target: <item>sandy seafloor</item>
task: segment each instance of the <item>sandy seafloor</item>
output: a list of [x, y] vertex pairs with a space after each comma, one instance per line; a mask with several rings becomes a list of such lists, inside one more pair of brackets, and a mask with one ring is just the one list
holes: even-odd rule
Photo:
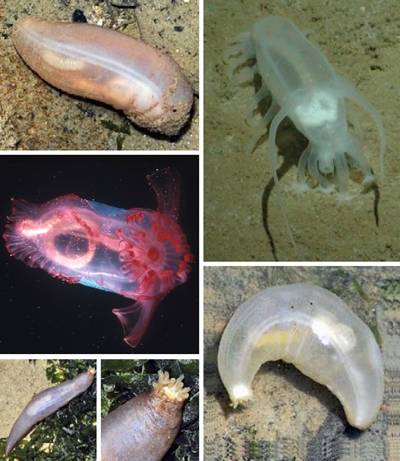
[[[374, 268], [268, 267], [206, 267], [204, 274], [204, 330], [205, 428], [205, 461], [391, 461], [398, 461], [400, 438], [400, 288], [399, 267]], [[337, 295], [370, 327], [376, 338], [383, 354], [385, 387], [384, 401], [377, 419], [368, 430], [361, 432], [350, 427], [346, 422], [340, 402], [327, 389], [308, 378], [292, 366], [281, 361], [265, 363], [258, 372], [253, 381], [254, 400], [244, 407], [233, 410], [229, 405], [229, 400], [218, 374], [217, 365], [217, 352], [222, 333], [227, 323], [238, 306], [255, 294], [268, 287], [301, 282], [312, 283], [329, 290]], [[309, 357], [302, 357], [306, 362]]]
[[36, 393], [51, 386], [51, 382], [46, 377], [46, 360], [31, 361], [27, 360], [0, 360], [0, 406], [1, 410], [0, 417], [0, 438], [7, 437], [13, 424], [25, 406]]
[[[124, 2], [104, 0], [1, 0], [0, 8], [0, 149], [51, 150], [194, 150], [198, 148], [199, 129], [198, 118], [199, 63], [198, 42], [198, 0], [151, 0], [139, 1], [137, 8], [121, 8], [111, 5]], [[177, 138], [172, 139], [152, 134], [133, 125], [122, 113], [102, 104], [68, 95], [49, 86], [25, 65], [17, 54], [11, 40], [12, 28], [18, 18], [28, 15], [36, 15], [48, 20], [71, 21], [73, 13], [78, 9], [82, 11], [90, 23], [116, 29], [135, 38], [139, 38], [173, 57], [180, 66], [194, 88], [195, 98], [192, 119]]]
[[[205, 3], [205, 260], [241, 261], [298, 260], [324, 261], [329, 260], [397, 260], [400, 252], [399, 165], [397, 148], [399, 137], [400, 92], [398, 83], [400, 79], [400, 14], [398, 0], [367, 1], [277, 0], [245, 0], [232, 2], [213, 0]], [[384, 179], [379, 178], [378, 227], [374, 210], [376, 195], [372, 192], [360, 195], [361, 187], [354, 174], [350, 190], [356, 195], [351, 201], [338, 203], [334, 195], [327, 195], [315, 190], [300, 194], [294, 191], [298, 159], [307, 142], [286, 119], [278, 133], [279, 157], [284, 173], [277, 187], [272, 182], [272, 172], [267, 144], [263, 143], [251, 154], [247, 152], [248, 146], [256, 141], [257, 129], [245, 123], [244, 117], [254, 97], [254, 87], [235, 87], [228, 76], [223, 54], [231, 39], [241, 32], [248, 31], [258, 17], [271, 14], [288, 17], [315, 43], [322, 49], [338, 73], [348, 78], [382, 115], [387, 139], [385, 162], [386, 171]], [[379, 173], [379, 146], [376, 128], [366, 112], [351, 104], [349, 118], [361, 139], [364, 153], [375, 172]], [[296, 242], [297, 250], [290, 243], [282, 209], [286, 212]]]

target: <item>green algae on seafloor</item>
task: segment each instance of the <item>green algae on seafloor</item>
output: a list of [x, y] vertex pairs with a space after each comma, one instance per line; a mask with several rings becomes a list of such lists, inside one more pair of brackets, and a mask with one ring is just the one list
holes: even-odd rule
[[378, 285], [382, 288], [383, 292], [383, 296], [387, 301], [394, 302], [400, 302], [400, 279], [387, 279]]
[[361, 285], [355, 280], [352, 281], [353, 286], [356, 290], [360, 296], [364, 301], [369, 302], [371, 301], [371, 299], [368, 295], [363, 289]]

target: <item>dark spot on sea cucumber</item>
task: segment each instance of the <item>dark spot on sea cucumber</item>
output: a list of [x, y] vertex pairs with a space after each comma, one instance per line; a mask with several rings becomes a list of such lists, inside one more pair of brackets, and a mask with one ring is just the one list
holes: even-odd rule
[[174, 26], [174, 30], [178, 32], [182, 32], [184, 30], [184, 26], [178, 25], [179, 26]]

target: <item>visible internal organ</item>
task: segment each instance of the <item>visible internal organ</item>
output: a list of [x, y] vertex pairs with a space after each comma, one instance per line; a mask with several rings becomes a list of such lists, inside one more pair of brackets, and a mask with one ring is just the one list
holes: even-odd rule
[[[13, 211], [4, 235], [8, 252], [33, 267], [40, 267], [56, 277], [71, 283], [76, 283], [116, 293], [137, 301], [134, 305], [112, 310], [123, 326], [125, 342], [134, 347], [141, 339], [152, 317], [155, 307], [172, 289], [186, 281], [193, 259], [185, 236], [175, 219], [176, 208], [168, 215], [164, 205], [176, 202], [164, 194], [176, 193], [175, 188], [158, 189], [158, 180], [151, 175], [148, 180], [156, 192], [161, 212], [143, 209], [124, 210], [99, 203], [82, 199], [75, 195], [69, 195], [57, 198], [43, 205], [34, 205], [22, 200], [13, 200]], [[168, 169], [156, 175], [166, 175], [177, 181], [175, 174]]]
[[[189, 264], [193, 259], [187, 244], [186, 239], [182, 239], [182, 234], [178, 225], [171, 217], [153, 211], [150, 215], [145, 215], [143, 211], [134, 210], [127, 218], [128, 222], [136, 224], [130, 235], [125, 236], [123, 229], [116, 229], [120, 240], [119, 256], [123, 273], [129, 279], [136, 282], [136, 299], [140, 300], [140, 304], [121, 309], [113, 309], [113, 313], [118, 317], [124, 329], [125, 341], [135, 346], [142, 336], [142, 331], [146, 329], [154, 311], [154, 300], [161, 299], [178, 284], [185, 283], [190, 268]], [[140, 229], [141, 223], [147, 227], [147, 231]], [[138, 310], [141, 310], [141, 318], [137, 319]]]

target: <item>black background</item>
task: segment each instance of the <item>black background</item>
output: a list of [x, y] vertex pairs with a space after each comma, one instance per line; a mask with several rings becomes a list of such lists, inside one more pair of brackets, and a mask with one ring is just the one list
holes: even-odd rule
[[187, 282], [170, 292], [156, 309], [154, 318], [140, 345], [133, 349], [123, 342], [121, 325], [110, 309], [130, 305], [132, 301], [118, 295], [80, 285], [70, 285], [53, 278], [45, 271], [28, 267], [22, 262], [8, 255], [2, 238], [0, 244], [0, 261], [1, 265], [0, 292], [1, 317], [0, 322], [0, 353], [161, 353], [198, 353], [199, 309], [198, 241], [199, 217], [199, 184], [198, 157], [183, 155], [130, 155], [84, 156], [52, 154], [48, 155], [26, 155], [0, 156], [0, 235], [4, 230], [7, 216], [10, 212], [10, 198], [21, 198], [40, 204], [57, 197], [70, 193], [120, 208], [143, 208], [156, 209], [156, 199], [146, 180], [146, 175], [152, 173], [155, 169], [170, 166], [178, 170], [182, 178], [180, 223], [195, 257], [195, 261]]

